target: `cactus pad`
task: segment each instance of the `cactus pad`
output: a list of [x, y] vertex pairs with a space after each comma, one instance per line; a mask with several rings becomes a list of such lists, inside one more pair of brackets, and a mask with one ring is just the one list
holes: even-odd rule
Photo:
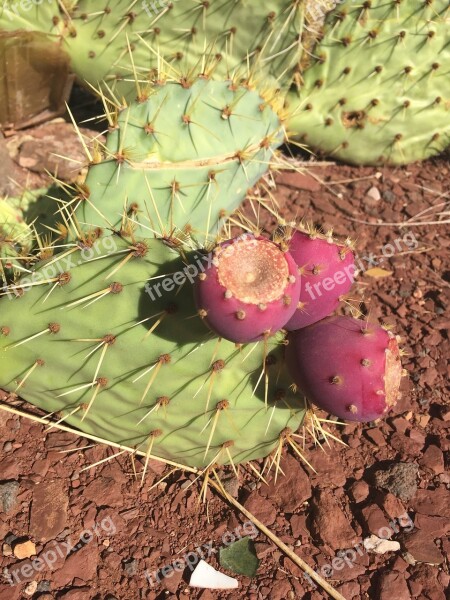
[[196, 314], [189, 274], [205, 262], [204, 257], [194, 255], [184, 261], [161, 240], [133, 241], [111, 236], [97, 240], [91, 247], [71, 247], [44, 264], [0, 301], [0, 319], [1, 387], [18, 393], [25, 399], [48, 412], [59, 411], [63, 422], [108, 441], [124, 444], [183, 465], [200, 467], [215, 463], [238, 463], [267, 455], [277, 446], [285, 428], [296, 431], [304, 416], [304, 402], [289, 389], [291, 381], [284, 371], [281, 347], [276, 339], [263, 344], [237, 347], [232, 343], [215, 338]]
[[449, 5], [447, 0], [416, 2], [393, 0], [373, 0], [361, 3], [345, 0], [327, 17], [321, 42], [315, 47], [314, 54], [316, 60], [303, 74], [303, 82], [299, 92], [293, 90], [288, 97], [289, 108], [294, 115], [288, 125], [289, 131], [316, 152], [351, 163], [369, 165], [386, 164], [402, 164], [424, 159], [440, 152], [450, 144], [450, 66]]
[[283, 124], [269, 101], [256, 92], [228, 81], [211, 81], [197, 78], [190, 86], [180, 82], [161, 82], [146, 101], [133, 103], [116, 117], [110, 116], [110, 131], [104, 151], [91, 167], [86, 181], [85, 198], [81, 197], [76, 215], [78, 222], [88, 229], [99, 227], [120, 228], [124, 207], [133, 212], [146, 227], [165, 235], [175, 228], [181, 229], [187, 225], [203, 243], [210, 233], [217, 233], [222, 217], [236, 209], [248, 191], [268, 169], [275, 149], [284, 141]]

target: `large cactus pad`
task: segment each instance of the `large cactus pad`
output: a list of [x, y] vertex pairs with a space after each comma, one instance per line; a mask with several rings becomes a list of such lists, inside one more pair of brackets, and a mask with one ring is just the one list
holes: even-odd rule
[[113, 236], [99, 239], [90, 248], [74, 246], [44, 264], [0, 301], [0, 387], [16, 392], [35, 405], [49, 412], [59, 411], [64, 422], [105, 440], [124, 444], [183, 465], [201, 467], [212, 463], [237, 463], [265, 456], [277, 447], [285, 429], [296, 430], [304, 417], [304, 402], [289, 389], [291, 381], [285, 374], [280, 340], [269, 341], [266, 351], [263, 343], [237, 347], [232, 343], [214, 338], [197, 314], [193, 302], [190, 278], [209, 258], [195, 254], [184, 260], [161, 240], [130, 241]]
[[316, 61], [304, 74], [304, 84], [300, 91], [290, 92], [289, 107], [294, 114], [289, 124], [289, 130], [314, 150], [332, 157], [356, 164], [401, 164], [423, 159], [438, 153], [447, 147], [450, 141], [450, 62], [449, 5], [447, 0], [436, 0], [428, 2], [413, 2], [393, 0], [373, 0], [361, 4], [345, 0], [327, 17], [322, 40], [315, 48]]

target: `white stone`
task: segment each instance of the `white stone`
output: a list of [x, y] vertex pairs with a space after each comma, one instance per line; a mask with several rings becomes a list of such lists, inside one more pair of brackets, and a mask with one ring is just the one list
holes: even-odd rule
[[363, 541], [363, 544], [366, 550], [371, 551], [377, 554], [384, 554], [388, 552], [394, 552], [400, 549], [400, 545], [398, 542], [379, 538], [375, 535], [372, 535]]
[[202, 559], [200, 561], [192, 574], [189, 584], [192, 587], [207, 589], [237, 589], [239, 584], [237, 580], [226, 575], [216, 570]]
[[373, 199], [373, 200], [378, 201], [381, 199], [381, 195], [380, 192], [377, 187], [373, 186], [367, 193], [367, 197], [368, 196]]

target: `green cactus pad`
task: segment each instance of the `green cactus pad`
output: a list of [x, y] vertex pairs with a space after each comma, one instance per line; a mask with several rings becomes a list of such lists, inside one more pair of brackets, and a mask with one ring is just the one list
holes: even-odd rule
[[128, 39], [132, 50], [132, 60], [140, 81], [147, 81], [149, 69], [160, 67], [163, 60], [169, 73], [181, 75], [203, 73], [222, 79], [238, 73], [247, 80], [251, 73], [258, 78], [270, 77], [278, 88], [281, 79], [286, 86], [300, 56], [301, 45], [299, 39], [302, 12], [297, 1], [289, 0], [272, 0], [262, 3], [258, 0], [212, 0], [208, 2], [185, 0], [174, 2], [139, 2], [130, 9], [129, 0], [79, 0], [72, 14], [71, 31], [77, 34], [67, 39], [75, 72], [85, 75], [86, 80], [96, 86], [104, 79], [118, 93], [132, 98], [135, 94], [134, 75], [128, 49]]
[[415, 2], [387, 0], [373, 0], [355, 5], [351, 0], [345, 0], [327, 17], [322, 40], [316, 47], [314, 53], [317, 59], [303, 74], [303, 86], [299, 92], [292, 90], [288, 99], [290, 112], [294, 115], [288, 124], [288, 131], [315, 151], [350, 163], [370, 165], [407, 163], [427, 158], [440, 152], [448, 146], [450, 141], [450, 62], [449, 5], [447, 0], [435, 0], [431, 2]]
[[213, 337], [196, 313], [185, 265], [190, 263], [189, 272], [193, 274], [195, 265], [204, 264], [206, 259], [196, 254], [185, 261], [161, 240], [127, 241], [116, 236], [100, 238], [92, 247], [80, 248], [73, 246], [41, 266], [29, 279], [20, 281], [22, 291], [11, 287], [11, 295], [0, 300], [0, 352], [1, 358], [0, 387], [17, 393], [33, 404], [49, 412], [59, 411], [63, 422], [102, 439], [146, 451], [151, 447], [151, 454], [189, 467], [204, 467], [212, 463], [238, 463], [265, 456], [278, 447], [287, 427], [294, 432], [301, 424], [305, 413], [303, 401], [289, 389], [291, 381], [285, 373], [281, 340], [272, 339], [267, 346], [266, 376], [263, 372], [264, 343], [239, 347]]
[[272, 160], [274, 151], [284, 140], [284, 130], [280, 118], [269, 102], [256, 92], [228, 81], [221, 82], [197, 79], [189, 86], [174, 82], [166, 82], [156, 86], [148, 99], [139, 103], [135, 102], [119, 113], [117, 118], [110, 117], [110, 132], [101, 159], [91, 166], [86, 180], [85, 199], [80, 202], [75, 216], [84, 230], [100, 227], [120, 229], [124, 207], [132, 211], [145, 227], [164, 235], [187, 226], [195, 231], [195, 236], [203, 242], [208, 238], [208, 233], [216, 234], [224, 215], [235, 210], [248, 191], [267, 170]]
[[145, 0], [131, 3], [127, 0], [85, 0], [66, 2], [66, 10], [62, 12], [56, 0], [45, 1], [24, 11], [18, 0], [11, 0], [0, 12], [0, 29], [9, 30], [28, 29], [59, 35], [72, 59], [72, 67], [79, 79], [97, 87], [105, 80], [118, 97], [125, 96], [130, 100], [136, 97], [135, 74], [145, 85], [150, 71], [162, 68], [172, 76], [204, 73], [222, 79], [232, 76], [262, 80], [267, 84], [269, 78], [273, 87], [287, 86], [301, 56], [302, 45], [300, 40], [305, 8], [296, 0], [272, 0], [262, 3], [258, 0], [213, 0], [206, 2], [187, 0], [173, 2]]

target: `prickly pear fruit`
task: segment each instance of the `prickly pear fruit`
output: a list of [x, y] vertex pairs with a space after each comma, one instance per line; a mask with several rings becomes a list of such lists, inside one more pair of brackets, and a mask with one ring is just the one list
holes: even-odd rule
[[354, 261], [354, 255], [349, 245], [336, 242], [330, 237], [322, 236], [315, 232], [295, 231], [289, 243], [289, 251], [298, 266], [301, 277], [301, 286], [298, 306], [296, 311], [285, 327], [289, 331], [305, 327], [330, 315], [338, 308], [341, 296], [347, 294], [352, 286], [356, 269]]
[[291, 375], [300, 389], [310, 401], [330, 413], [347, 421], [372, 421], [384, 416], [397, 401], [402, 373], [402, 368], [399, 347], [395, 336], [380, 326], [348, 317], [338, 317], [329, 318], [289, 334], [286, 358]]
[[295, 262], [288, 252], [284, 252], [274, 243], [266, 239], [248, 234], [221, 243], [214, 249], [209, 267], [197, 278], [195, 285], [195, 296], [199, 314], [218, 335], [234, 342], [243, 343], [263, 339], [275, 333], [284, 326], [295, 310], [299, 295], [300, 283]]

